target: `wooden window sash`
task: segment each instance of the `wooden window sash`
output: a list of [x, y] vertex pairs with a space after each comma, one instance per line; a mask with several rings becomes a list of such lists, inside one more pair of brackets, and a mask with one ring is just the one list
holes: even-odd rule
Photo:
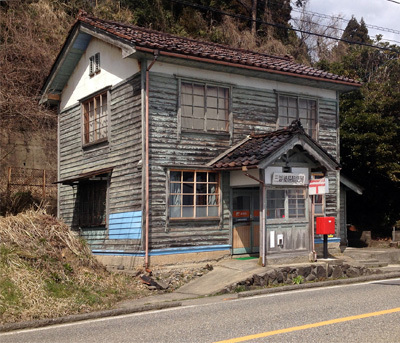
[[[180, 172], [180, 181], [172, 181], [170, 178], [170, 184], [180, 184], [180, 193], [171, 192], [171, 186], [169, 186], [169, 190], [168, 197], [175, 196], [179, 196], [180, 200], [179, 205], [173, 205], [169, 199], [168, 202], [169, 207], [168, 211], [170, 219], [174, 220], [179, 219], [202, 219], [215, 218], [220, 216], [220, 177], [218, 173], [205, 171], [181, 170], [171, 170], [171, 172]], [[184, 193], [183, 184], [193, 184], [193, 193]], [[205, 182], [197, 182], [197, 173], [207, 173], [207, 177]], [[184, 209], [192, 206], [193, 212], [193, 217], [184, 217]], [[179, 208], [179, 217], [172, 217], [170, 214], [170, 207]], [[193, 205], [184, 205], [183, 197], [186, 196], [192, 196], [193, 201]], [[206, 193], [197, 193], [197, 184], [202, 184], [206, 185]], [[184, 172], [193, 173], [193, 181], [184, 181]], [[197, 216], [197, 208], [202, 207], [206, 208], [206, 216]], [[205, 205], [198, 204], [197, 195], [201, 195], [206, 197]], [[209, 216], [210, 208], [214, 208], [212, 207], [217, 207], [217, 216]], [[215, 196], [216, 201], [216, 205], [209, 205], [209, 196]], [[211, 193], [209, 191], [209, 185], [215, 185], [215, 192]], [[216, 178], [215, 182], [210, 181], [210, 174], [215, 174]]]
[[[104, 139], [108, 138], [109, 126], [108, 103], [108, 93], [101, 93], [87, 100], [83, 104], [83, 136], [84, 136], [83, 140], [84, 144], [88, 144], [95, 143]], [[102, 131], [104, 129], [104, 137], [102, 137]], [[104, 126], [102, 126], [102, 120], [104, 120]], [[105, 104], [102, 102], [105, 101]]]

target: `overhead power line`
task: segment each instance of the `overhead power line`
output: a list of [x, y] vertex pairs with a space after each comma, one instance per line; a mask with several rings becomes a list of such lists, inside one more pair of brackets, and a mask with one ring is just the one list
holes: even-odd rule
[[279, 28], [316, 36], [343, 42], [350, 44], [354, 44], [357, 45], [370, 47], [382, 50], [394, 52], [398, 53], [397, 49], [379, 46], [371, 44], [348, 40], [340, 38], [335, 37], [303, 30], [297, 29], [280, 24], [271, 23], [264, 21], [260, 19], [253, 19], [244, 15], [234, 14], [211, 7], [207, 6], [201, 5], [196, 4], [182, 0], [170, 0], [173, 2], [181, 4], [187, 6], [207, 11], [211, 11], [219, 14], [233, 17], [239, 19], [247, 21], [255, 22], [266, 25]]
[[[325, 19], [335, 19], [340, 20], [346, 22], [347, 22], [351, 19], [334, 16], [311, 11], [303, 10], [294, 7], [293, 6], [292, 11], [302, 13], [312, 14], [312, 15]], [[367, 28], [375, 29], [375, 30], [393, 33], [398, 34], [400, 34], [400, 30], [382, 27], [370, 24], [365, 24]], [[387, 0], [390, 1], [392, 0]]]

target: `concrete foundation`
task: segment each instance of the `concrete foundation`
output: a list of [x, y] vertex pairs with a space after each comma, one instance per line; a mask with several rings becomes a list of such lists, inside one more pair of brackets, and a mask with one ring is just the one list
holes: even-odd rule
[[[341, 252], [340, 246], [340, 242], [328, 242], [328, 254], [331, 255], [340, 254]], [[315, 249], [319, 258], [323, 258], [323, 243], [317, 243], [319, 244], [315, 244]]]

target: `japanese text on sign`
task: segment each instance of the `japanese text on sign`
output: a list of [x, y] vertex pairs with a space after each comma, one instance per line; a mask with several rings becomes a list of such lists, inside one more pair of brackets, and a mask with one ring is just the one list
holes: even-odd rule
[[272, 184], [275, 185], [304, 185], [305, 183], [305, 174], [284, 173], [274, 173], [272, 179]]

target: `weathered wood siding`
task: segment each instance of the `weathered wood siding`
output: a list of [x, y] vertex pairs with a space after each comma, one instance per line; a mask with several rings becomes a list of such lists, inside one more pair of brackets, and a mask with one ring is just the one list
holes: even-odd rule
[[[339, 150], [338, 146], [339, 142], [338, 135], [338, 108], [336, 100], [328, 99], [319, 99], [318, 103], [319, 111], [319, 126], [318, 143], [330, 154], [335, 158], [338, 158], [338, 154]], [[339, 235], [340, 225], [339, 220], [341, 219], [338, 210], [338, 201], [339, 189], [338, 176], [337, 172], [329, 172], [327, 176], [329, 179], [329, 193], [325, 195], [326, 203], [325, 212], [326, 216], [332, 216], [336, 218], [336, 231]]]
[[219, 220], [195, 220], [174, 220], [167, 223], [167, 166], [176, 165], [198, 165], [206, 163], [229, 147], [229, 135], [220, 136], [215, 134], [184, 133], [178, 135], [178, 126], [177, 109], [178, 99], [178, 80], [172, 76], [150, 73], [150, 94], [149, 98], [150, 118], [150, 206], [150, 245], [151, 249], [157, 249], [177, 247], [188, 247], [202, 245], [213, 245], [228, 244], [229, 236], [228, 230], [223, 230]]
[[[142, 172], [138, 162], [142, 159], [141, 108], [141, 88], [140, 73], [110, 89], [110, 108], [109, 139], [108, 143], [82, 148], [81, 131], [82, 120], [80, 105], [73, 106], [61, 113], [59, 118], [60, 132], [60, 180], [77, 177], [82, 171], [99, 169], [110, 166], [114, 167], [111, 177], [108, 198], [110, 218], [110, 225], [117, 230], [118, 221], [111, 223], [113, 219], [112, 214], [121, 213], [127, 213], [126, 218], [130, 219], [129, 213], [136, 213], [134, 222], [136, 227], [137, 211], [141, 211], [141, 192]], [[73, 229], [77, 229], [76, 206], [76, 186], [61, 185], [59, 194], [60, 204], [60, 215]], [[122, 238], [128, 237], [133, 239], [132, 243], [137, 244], [137, 233], [133, 234], [131, 227], [128, 236], [119, 232]], [[98, 232], [96, 238], [96, 247], [98, 247]]]
[[[156, 73], [150, 73], [150, 93], [149, 97], [150, 123], [150, 249], [230, 244], [229, 180], [228, 173], [222, 177], [221, 190], [222, 190], [221, 209], [223, 215], [221, 221], [199, 220], [167, 220], [167, 171], [169, 166], [204, 165], [231, 146], [231, 137], [227, 134], [215, 134], [178, 132], [178, 79], [171, 75]], [[231, 110], [233, 114], [233, 142], [235, 143], [243, 139], [252, 132], [258, 133], [276, 130], [277, 112], [277, 94], [271, 91], [239, 86], [232, 86]], [[337, 156], [336, 113], [336, 101], [327, 99], [319, 99], [320, 144], [334, 156]], [[329, 215], [337, 216], [336, 179], [336, 173], [329, 176], [333, 192], [328, 196], [326, 210]]]
[[318, 101], [319, 113], [319, 119], [318, 117], [319, 124], [318, 143], [324, 148], [334, 157], [337, 158], [338, 156], [338, 133], [337, 110], [337, 101], [329, 99], [321, 99]]
[[251, 133], [263, 133], [276, 130], [277, 112], [277, 97], [275, 93], [271, 91], [240, 87], [234, 87], [232, 93], [232, 104], [234, 128], [234, 138], [235, 142], [242, 140]]

